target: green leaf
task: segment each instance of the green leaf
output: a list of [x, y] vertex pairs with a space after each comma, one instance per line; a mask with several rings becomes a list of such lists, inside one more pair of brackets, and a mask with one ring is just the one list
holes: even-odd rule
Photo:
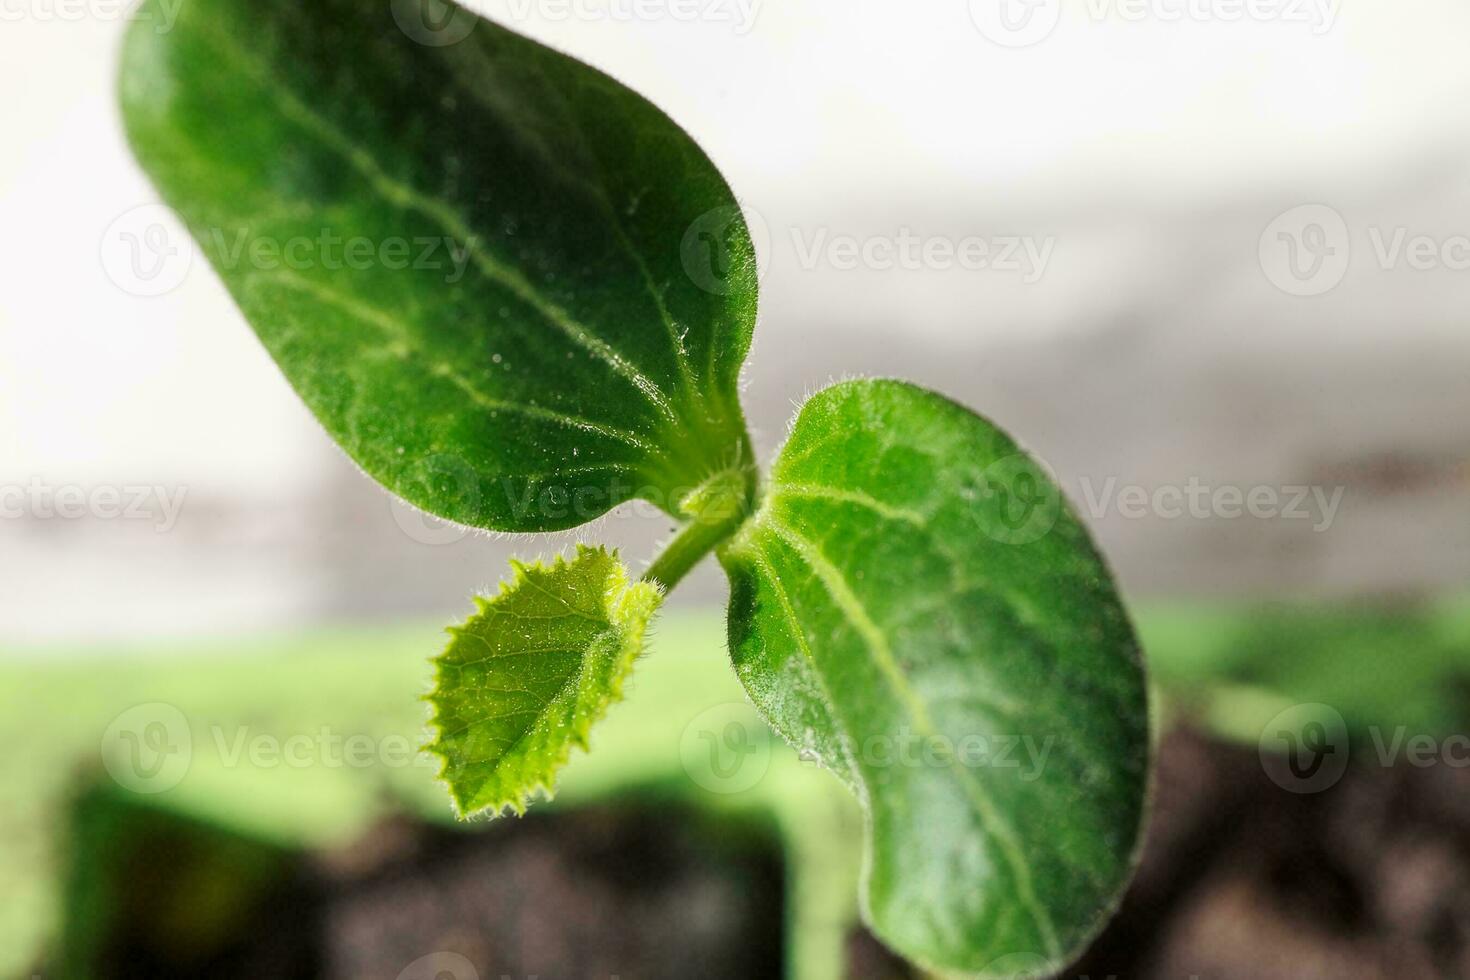
[[1130, 876], [1140, 832], [1150, 762], [1145, 679], [1133, 632], [1102, 559], [1046, 474], [1004, 434], [960, 405], [900, 381], [864, 381], [838, 384], [812, 397], [799, 413], [757, 513], [720, 554], [732, 583], [729, 630], [736, 672], [777, 731], [850, 785], [870, 816], [862, 901], [874, 932], [899, 952], [932, 969], [1005, 976], [1049, 973], [1065, 966], [1105, 921]]
[[606, 549], [579, 546], [574, 560], [556, 559], [551, 566], [514, 564], [514, 577], [493, 600], [477, 599], [479, 611], [462, 626], [450, 629], [453, 639], [437, 660], [435, 688], [430, 695], [438, 737], [427, 747], [442, 758], [441, 774], [461, 815], [509, 807], [521, 812], [535, 791], [551, 794], [555, 773], [567, 762], [573, 745], [586, 749], [591, 727], [621, 695], [623, 683], [642, 647], [644, 633], [663, 596], [658, 588], [647, 582], [629, 583], [625, 566]]
[[270, 353], [325, 428], [370, 475], [415, 505], [441, 517], [484, 528], [532, 532], [576, 526], [637, 495], [676, 513], [679, 496], [722, 468], [749, 466], [749, 449], [735, 388], [756, 315], [755, 261], [745, 223], [724, 180], [690, 137], [648, 101], [596, 70], [440, 0], [189, 0], [168, 32], [157, 32], [161, 9], [135, 19], [124, 49], [120, 92], [127, 132], [139, 161], [186, 224]]

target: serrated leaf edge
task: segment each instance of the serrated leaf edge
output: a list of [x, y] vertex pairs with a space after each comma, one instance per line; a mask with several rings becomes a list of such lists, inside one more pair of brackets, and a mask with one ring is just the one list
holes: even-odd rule
[[[502, 580], [494, 597], [472, 596], [477, 610], [470, 618], [484, 613], [497, 602], [517, 592], [532, 576], [549, 576], [589, 556], [606, 555], [615, 565], [614, 575], [603, 595], [603, 611], [611, 627], [626, 629], [605, 697], [590, 711], [574, 719], [574, 727], [555, 754], [542, 765], [536, 777], [517, 792], [500, 794], [490, 801], [476, 804], [463, 796], [448, 777], [449, 759], [440, 749], [443, 731], [439, 721], [439, 707], [435, 699], [442, 683], [449, 645], [429, 662], [434, 666], [433, 689], [420, 698], [432, 706], [429, 724], [437, 733], [423, 748], [441, 760], [435, 777], [446, 786], [457, 819], [469, 820], [482, 815], [497, 817], [513, 811], [519, 817], [537, 797], [549, 801], [555, 797], [555, 775], [570, 762], [572, 746], [589, 751], [591, 728], [605, 716], [609, 707], [623, 700], [624, 684], [643, 649], [643, 640], [665, 593], [656, 583], [639, 580], [630, 582], [627, 566], [620, 560], [618, 550], [578, 543], [571, 559], [562, 554], [555, 555], [549, 565], [539, 560], [530, 564], [511, 558], [512, 578]], [[466, 624], [446, 627], [445, 632], [457, 636]], [[574, 674], [574, 682], [583, 674]]]

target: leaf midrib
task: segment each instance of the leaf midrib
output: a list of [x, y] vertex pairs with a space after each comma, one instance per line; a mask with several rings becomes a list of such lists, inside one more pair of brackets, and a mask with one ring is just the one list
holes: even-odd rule
[[[531, 404], [504, 400], [485, 393], [470, 379], [447, 362], [435, 361], [430, 373], [446, 378], [481, 407], [515, 413], [603, 435], [658, 456], [661, 452], [656, 446], [634, 432], [579, 416]], [[407, 354], [427, 357], [423, 349], [414, 342], [413, 334], [396, 316], [376, 307], [359, 301], [331, 287], [287, 269], [282, 268], [258, 277], [256, 281], [309, 293], [322, 302], [335, 306], [359, 320], [377, 328], [387, 336], [402, 344]]]
[[665, 392], [625, 355], [578, 322], [565, 310], [543, 294], [516, 270], [503, 266], [479, 247], [479, 236], [460, 218], [450, 203], [422, 192], [385, 171], [376, 162], [369, 151], [299, 99], [276, 78], [269, 63], [240, 44], [236, 37], [210, 27], [202, 31], [226, 57], [235, 61], [259, 85], [267, 91], [285, 116], [315, 135], [326, 146], [340, 156], [386, 200], [434, 219], [453, 239], [462, 244], [484, 274], [540, 313], [546, 320], [633, 385], [668, 422], [678, 423], [678, 415]]
[[821, 695], [824, 707], [839, 729], [838, 743], [843, 753], [844, 773], [837, 773], [858, 795], [862, 795], [856, 762], [852, 755], [850, 743], [850, 729], [830, 692], [827, 682], [808, 643], [788, 593], [775, 572], [765, 548], [752, 537], [748, 556], [766, 575], [787, 622], [789, 632], [810, 669], [811, 676]]
[[[529, 63], [547, 90], [555, 94], [557, 101], [555, 108], [564, 123], [565, 131], [573, 134], [597, 177], [595, 183], [570, 170], [559, 156], [553, 153], [542, 138], [520, 123], [513, 127], [523, 140], [562, 181], [588, 193], [610, 221], [621, 248], [638, 269], [642, 281], [669, 336], [686, 394], [697, 400], [703, 400], [703, 391], [694, 378], [682, 336], [666, 305], [662, 294], [657, 287], [644, 257], [631, 240], [619, 211], [613, 204], [598, 161], [568, 105], [565, 94], [543, 71], [539, 62], [532, 59]], [[458, 88], [478, 104], [514, 122], [514, 114], [505, 112], [509, 107], [491, 102], [483, 89], [466, 81], [457, 58], [452, 56], [447, 59]], [[477, 46], [473, 50], [478, 57], [485, 57], [485, 53]]]
[[[819, 547], [766, 510], [759, 528], [775, 535], [811, 569], [843, 616], [863, 640], [886, 682], [918, 731], [926, 737], [939, 737], [940, 733], [894, 657], [882, 629], [873, 621], [839, 569], [826, 557]], [[1022, 850], [1019, 837], [981, 784], [967, 773], [952, 767], [943, 767], [957, 781], [981, 820], [981, 827], [995, 841], [1011, 870], [1022, 903], [1027, 909], [1050, 956], [1055, 959], [1061, 952], [1053, 921], [1036, 894], [1029, 865]]]
[[[491, 805], [504, 805], [503, 801], [496, 799], [485, 802], [485, 796], [503, 797], [509, 795], [494, 781], [501, 777], [501, 762], [534, 734], [538, 732], [547, 714], [547, 709], [554, 705], [563, 706], [569, 696], [573, 702], [585, 679], [592, 648], [612, 634], [615, 642], [614, 657], [621, 648], [616, 625], [606, 621], [605, 628], [593, 636], [576, 658], [575, 665], [552, 695], [539, 707], [502, 714], [486, 722], [522, 715], [532, 715], [534, 720], [510, 737], [499, 738], [507, 744], [493, 760], [475, 760], [474, 765], [489, 765], [491, 784], [495, 789], [488, 794], [483, 790], [472, 798], [470, 806], [461, 809], [479, 809]], [[485, 722], [478, 721], [468, 723], [451, 734], [441, 734], [441, 740], [459, 734]]]

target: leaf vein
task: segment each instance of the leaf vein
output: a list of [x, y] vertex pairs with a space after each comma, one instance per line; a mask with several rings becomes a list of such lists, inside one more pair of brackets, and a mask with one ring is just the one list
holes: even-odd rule
[[305, 128], [346, 161], [363, 178], [388, 201], [434, 218], [463, 247], [486, 277], [502, 285], [576, 343], [600, 359], [631, 384], [670, 422], [679, 418], [663, 390], [624, 355], [571, 316], [565, 309], [544, 295], [517, 270], [502, 264], [483, 250], [479, 238], [447, 202], [423, 192], [385, 171], [369, 152], [317, 111], [305, 104], [276, 78], [274, 71], [258, 55], [248, 52], [234, 36], [212, 29], [207, 32], [226, 55], [240, 64], [276, 101], [283, 114]]
[[[872, 619], [842, 573], [814, 543], [767, 513], [767, 526], [810, 567], [838, 608], [863, 639], [880, 671], [920, 732], [927, 736], [938, 736], [939, 732], [894, 656], [883, 631]], [[982, 819], [982, 825], [998, 846], [1015, 879], [1022, 903], [1027, 907], [1039, 935], [1053, 957], [1061, 954], [1052, 917], [1036, 896], [1030, 868], [1022, 850], [1019, 836], [977, 779], [967, 772], [948, 767]]]
[[[643, 450], [658, 453], [656, 447], [635, 433], [578, 416], [538, 406], [504, 400], [485, 394], [460, 372], [447, 363], [440, 361], [433, 364], [432, 372], [452, 383], [481, 407], [524, 415], [612, 438]], [[410, 353], [424, 356], [422, 349], [412, 343], [412, 333], [395, 317], [330, 287], [289, 270], [281, 269], [268, 276], [260, 276], [257, 281], [309, 293], [317, 299], [334, 306], [371, 325], [403, 344]]]
[[890, 520], [901, 521], [922, 529], [927, 527], [928, 516], [912, 509], [890, 505], [862, 491], [817, 485], [789, 483], [781, 483], [772, 490], [770, 496], [778, 498], [787, 497], [820, 499], [859, 506]]

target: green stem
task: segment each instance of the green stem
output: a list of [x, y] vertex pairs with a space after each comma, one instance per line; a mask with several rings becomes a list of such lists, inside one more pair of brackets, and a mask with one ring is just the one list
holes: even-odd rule
[[680, 503], [680, 510], [692, 517], [642, 576], [643, 580], [657, 583], [667, 593], [704, 557], [735, 533], [752, 511], [756, 489], [756, 477], [753, 468], [746, 464], [714, 474], [702, 485], [689, 493]]
[[659, 584], [667, 594], [699, 561], [730, 536], [738, 525], [738, 521], [728, 526], [718, 523], [707, 523], [692, 521], [684, 527], [657, 558], [644, 574], [641, 579]]

